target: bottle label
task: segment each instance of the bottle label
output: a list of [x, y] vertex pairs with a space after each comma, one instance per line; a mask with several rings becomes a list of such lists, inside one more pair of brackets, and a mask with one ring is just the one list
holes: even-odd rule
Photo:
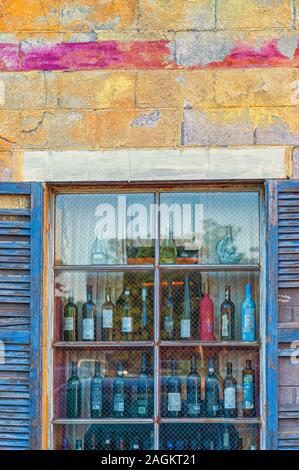
[[114, 411], [117, 412], [124, 412], [124, 396], [121, 394], [115, 394], [114, 397]]
[[133, 331], [133, 317], [122, 317], [122, 333], [132, 333]]
[[254, 333], [255, 329], [255, 309], [249, 308], [251, 307], [245, 307], [244, 312], [244, 319], [243, 332], [246, 333]]
[[111, 309], [104, 309], [103, 312], [103, 322], [102, 327], [105, 329], [112, 329], [113, 325], [113, 310]]
[[165, 317], [164, 326], [164, 328], [166, 332], [171, 334], [173, 333], [174, 325], [173, 318], [171, 317]]
[[225, 409], [235, 409], [236, 407], [236, 391], [234, 387], [226, 387], [224, 390], [224, 405]]
[[253, 376], [251, 375], [245, 375], [243, 379], [243, 408], [249, 410], [253, 409], [254, 407], [254, 399], [253, 380]]
[[137, 410], [138, 414], [139, 415], [141, 416], [146, 415], [147, 411], [147, 404], [146, 400], [138, 400], [138, 406]]
[[83, 319], [83, 340], [87, 340], [94, 341], [95, 332], [94, 331], [94, 319]]
[[181, 322], [181, 338], [190, 338], [191, 334], [191, 324], [190, 319], [182, 319]]
[[168, 411], [171, 412], [177, 412], [181, 411], [181, 394], [179, 393], [168, 393]]
[[91, 387], [91, 409], [94, 411], [98, 411], [102, 409], [102, 392], [101, 388], [95, 387]]
[[190, 403], [192, 404], [187, 404], [187, 414], [192, 416], [195, 415], [199, 415], [201, 410], [200, 404], [194, 403]]
[[74, 329], [74, 318], [72, 317], [66, 317], [64, 320], [64, 331], [73, 331]]
[[222, 317], [222, 337], [227, 337], [229, 336], [228, 325], [229, 324], [228, 319], [228, 315], [226, 314], [225, 313]]

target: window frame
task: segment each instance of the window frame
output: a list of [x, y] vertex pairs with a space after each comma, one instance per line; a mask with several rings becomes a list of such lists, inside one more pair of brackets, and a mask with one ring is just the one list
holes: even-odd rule
[[[54, 425], [52, 421], [53, 413], [53, 387], [54, 383], [53, 376], [54, 371], [53, 364], [54, 350], [51, 345], [54, 332], [54, 299], [55, 249], [55, 198], [57, 194], [108, 193], [119, 194], [132, 193], [140, 193], [193, 192], [259, 192], [259, 263], [260, 345], [259, 351], [260, 375], [259, 379], [260, 385], [259, 391], [260, 411], [259, 421], [260, 431], [260, 449], [270, 448], [269, 435], [269, 430], [274, 428], [269, 419], [267, 407], [269, 383], [270, 378], [268, 372], [269, 356], [270, 352], [267, 346], [267, 327], [269, 320], [269, 293], [266, 287], [269, 281], [268, 274], [272, 252], [270, 252], [266, 230], [269, 231], [269, 224], [263, 223], [269, 216], [267, 207], [269, 200], [263, 185], [259, 182], [242, 183], [214, 182], [204, 183], [182, 182], [157, 182], [153, 183], [127, 183], [121, 184], [117, 183], [83, 184], [57, 184], [48, 186], [48, 199], [47, 203], [48, 213], [47, 235], [48, 241], [48, 276], [47, 289], [50, 294], [47, 301], [48, 318], [47, 327], [47, 368], [48, 372], [47, 383], [48, 402], [45, 427], [47, 431], [47, 438], [48, 448], [53, 449]], [[157, 339], [156, 332], [160, 332], [160, 316], [157, 311], [157, 306], [160, 301], [160, 274], [156, 266], [159, 262], [158, 256], [160, 245], [160, 238], [155, 236], [155, 265], [146, 265], [145, 269], [155, 273], [155, 309], [154, 313], [155, 333], [155, 343]], [[155, 372], [155, 414], [157, 413], [160, 387], [160, 376]], [[155, 371], [160, 369], [160, 351], [156, 352], [159, 347], [155, 344], [154, 364]], [[159, 434], [158, 429], [160, 425], [155, 420], [155, 445], [159, 443]], [[128, 265], [129, 270], [133, 271], [141, 268], [136, 265]], [[200, 265], [189, 265], [188, 269], [196, 269], [200, 271]], [[125, 265], [118, 266], [114, 269], [126, 270]], [[158, 221], [155, 228], [159, 233]], [[60, 266], [58, 269], [65, 270], [65, 266]], [[193, 345], [191, 340], [188, 344]], [[270, 355], [273, 357], [273, 350]], [[105, 270], [105, 266], [101, 270]]]

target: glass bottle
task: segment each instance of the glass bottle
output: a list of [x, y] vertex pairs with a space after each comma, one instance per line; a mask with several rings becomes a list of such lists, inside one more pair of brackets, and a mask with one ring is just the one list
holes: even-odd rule
[[172, 283], [170, 280], [168, 283], [168, 296], [167, 301], [165, 306], [164, 325], [164, 336], [165, 340], [173, 340], [174, 338], [174, 317], [173, 312], [174, 308], [172, 296]]
[[107, 435], [104, 440], [103, 449], [104, 450], [112, 450], [113, 446], [112, 448], [112, 441], [109, 435]]
[[220, 385], [219, 380], [216, 375], [214, 369], [214, 361], [211, 359], [209, 359], [208, 364], [208, 375], [205, 381], [205, 397], [206, 417], [215, 417], [219, 416], [220, 402]]
[[132, 341], [135, 329], [134, 323], [133, 308], [130, 294], [130, 290], [126, 288], [124, 294], [124, 303], [122, 307], [121, 328], [122, 339], [125, 341]]
[[196, 357], [197, 356], [193, 355], [191, 361], [191, 367], [190, 372], [186, 379], [186, 389], [187, 393], [186, 408], [186, 416], [191, 418], [195, 418], [200, 416], [201, 412], [201, 378], [197, 371], [196, 364]]
[[173, 215], [172, 211], [169, 215], [169, 226], [166, 227], [166, 236], [164, 240], [162, 242], [160, 252], [160, 263], [163, 264], [176, 264], [177, 258], [177, 250], [175, 241], [173, 233]]
[[177, 373], [177, 364], [175, 360], [171, 360], [171, 374], [169, 378], [167, 384], [167, 410], [168, 416], [173, 418], [177, 418], [181, 415], [182, 407], [182, 389], [181, 380]]
[[66, 410], [67, 418], [73, 419], [81, 417], [81, 383], [77, 373], [77, 365], [75, 361], [72, 361], [71, 366], [71, 375], [67, 381], [66, 388]]
[[140, 329], [140, 339], [144, 341], [148, 340], [150, 335], [149, 334], [148, 324], [147, 317], [147, 309], [148, 305], [147, 298], [148, 294], [147, 289], [146, 287], [143, 287], [141, 292], [142, 302], [141, 316]]
[[103, 305], [102, 306], [102, 319], [101, 323], [102, 327], [101, 332], [102, 330], [102, 340], [105, 341], [112, 341], [113, 339], [113, 326], [115, 307], [111, 300], [111, 289], [110, 287], [106, 287], [105, 292], [105, 301]]
[[242, 305], [242, 340], [248, 342], [256, 340], [256, 307], [255, 303], [252, 298], [252, 293], [251, 284], [247, 282], [246, 287], [246, 298]]
[[68, 301], [64, 308], [63, 330], [64, 328], [63, 337], [64, 341], [70, 342], [71, 341], [77, 341], [77, 332], [78, 312], [78, 308], [74, 301], [74, 297], [72, 291], [69, 291], [68, 296]]
[[82, 337], [83, 341], [95, 341], [95, 325], [96, 311], [96, 307], [92, 300], [92, 286], [88, 285], [87, 288], [87, 302], [83, 304], [82, 311], [82, 320], [83, 324], [82, 333]]
[[94, 265], [98, 265], [109, 264], [111, 260], [109, 258], [109, 253], [108, 244], [104, 237], [103, 236], [103, 232], [104, 231], [100, 230], [100, 236], [97, 234], [95, 239], [92, 245], [91, 254], [91, 264]]
[[232, 227], [227, 225], [226, 229], [226, 233], [224, 237], [218, 242], [216, 246], [216, 250], [218, 258], [220, 264], [237, 264], [240, 262], [242, 254], [238, 253], [234, 244], [232, 233]]
[[224, 381], [224, 413], [226, 417], [230, 418], [237, 417], [237, 383], [235, 379], [232, 374], [232, 363], [228, 361], [227, 366], [227, 375]]
[[243, 417], [255, 417], [255, 371], [251, 367], [251, 361], [246, 359], [246, 368], [242, 372], [242, 379], [243, 401]]
[[190, 282], [189, 277], [187, 274], [185, 278], [184, 291], [184, 308], [183, 317], [181, 318], [180, 327], [180, 338], [183, 340], [190, 340], [192, 336], [191, 333], [191, 318], [190, 297]]
[[221, 341], [231, 341], [235, 340], [235, 306], [231, 299], [231, 289], [228, 284], [225, 288], [225, 299], [221, 306]]
[[125, 383], [123, 365], [120, 361], [117, 368], [117, 373], [118, 377], [116, 379], [114, 383], [113, 392], [113, 411], [114, 417], [119, 418], [123, 418], [125, 415], [125, 400], [126, 402], [125, 393]]
[[200, 303], [200, 341], [211, 341], [215, 340], [214, 331], [214, 304], [212, 300], [209, 295], [208, 284], [206, 281], [203, 285], [204, 287], [204, 296]]
[[90, 389], [90, 410], [91, 418], [99, 418], [102, 416], [103, 398], [103, 378], [101, 374], [101, 366], [100, 362], [95, 362], [95, 373], [91, 380]]

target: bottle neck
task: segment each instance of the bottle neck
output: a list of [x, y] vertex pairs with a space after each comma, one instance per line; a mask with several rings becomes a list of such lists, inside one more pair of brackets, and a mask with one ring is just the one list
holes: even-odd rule
[[101, 376], [101, 367], [100, 362], [96, 362], [95, 365], [95, 375], [99, 376], [100, 374]]
[[185, 297], [184, 302], [185, 318], [188, 319], [190, 318], [190, 293], [189, 278], [190, 277], [186, 276], [185, 283]]
[[192, 356], [191, 361], [191, 371], [190, 369], [191, 374], [195, 374], [196, 372], [196, 360], [195, 356]]
[[227, 286], [225, 290], [225, 300], [230, 301], [231, 299], [231, 295], [230, 286]]
[[228, 377], [232, 376], [232, 364], [228, 363], [227, 366], [227, 376], [230, 376]]
[[251, 285], [250, 284], [246, 284], [246, 297], [247, 299], [251, 299], [252, 295], [251, 289]]
[[111, 303], [111, 290], [110, 288], [106, 288], [106, 293], [105, 295], [106, 303]]
[[251, 370], [251, 362], [252, 361], [248, 360], [246, 362], [246, 368], [247, 370]]
[[176, 376], [177, 374], [177, 365], [175, 361], [173, 363], [172, 361], [171, 370], [171, 374], [172, 376]]
[[87, 291], [87, 302], [92, 302], [92, 287], [90, 286], [88, 286]]
[[77, 364], [74, 362], [72, 362], [72, 376], [77, 376]]
[[123, 368], [122, 364], [119, 364], [118, 367], [117, 373], [119, 377], [123, 377]]
[[141, 372], [142, 374], [146, 374], [147, 368], [146, 354], [144, 353], [142, 354], [141, 367]]

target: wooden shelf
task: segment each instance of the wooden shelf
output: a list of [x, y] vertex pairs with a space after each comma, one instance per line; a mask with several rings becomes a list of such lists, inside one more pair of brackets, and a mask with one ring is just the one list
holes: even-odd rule
[[[78, 348], [82, 349], [97, 348], [123, 348], [154, 347], [156, 342], [152, 341], [122, 341], [100, 342], [82, 342], [84, 341], [71, 342], [57, 341], [52, 343], [54, 348]], [[231, 348], [260, 348], [260, 342], [258, 341], [249, 342], [235, 341], [196, 341], [198, 340], [190, 341], [160, 341], [160, 347], [186, 347]]]
[[[221, 417], [215, 418], [208, 418], [204, 417], [196, 418], [165, 418], [161, 417], [158, 423], [165, 424], [190, 424], [194, 423], [201, 424], [249, 424], [261, 424], [261, 418], [242, 418], [244, 417], [230, 418]], [[103, 424], [153, 424], [158, 421], [153, 419], [123, 418], [124, 419], [110, 418], [95, 419], [89, 418], [84, 418], [74, 419], [63, 418], [59, 419], [55, 419], [51, 422], [55, 425], [80, 425]]]

